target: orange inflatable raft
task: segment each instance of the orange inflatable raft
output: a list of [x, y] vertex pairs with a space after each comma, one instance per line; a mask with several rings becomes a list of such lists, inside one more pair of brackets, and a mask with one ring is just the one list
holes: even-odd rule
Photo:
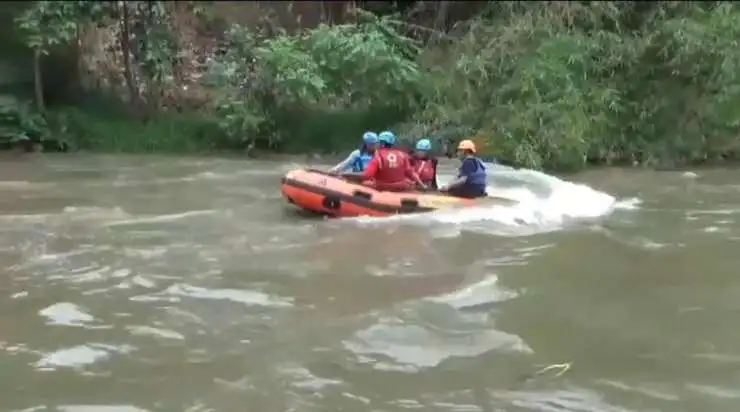
[[282, 193], [288, 202], [306, 210], [335, 217], [346, 217], [369, 216], [379, 217], [402, 214], [428, 212], [444, 208], [474, 206], [476, 201], [437, 194], [410, 192], [385, 192], [345, 180], [340, 177], [330, 175], [321, 171], [309, 169], [300, 169], [288, 172], [282, 181]]

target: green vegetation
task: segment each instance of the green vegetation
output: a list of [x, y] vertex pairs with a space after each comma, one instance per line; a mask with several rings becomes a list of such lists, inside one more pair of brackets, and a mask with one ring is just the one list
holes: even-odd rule
[[[77, 88], [54, 105], [43, 97], [60, 84], [42, 85], [47, 76], [35, 75], [36, 111], [45, 115], [39, 120], [18, 101], [9, 106], [0, 99], [0, 140], [27, 136], [38, 141], [53, 136], [73, 147], [92, 150], [151, 151], [227, 150], [263, 147], [289, 151], [339, 150], [354, 146], [363, 130], [391, 127], [410, 139], [426, 137], [455, 140], [475, 136], [494, 155], [525, 167], [578, 169], [589, 163], [672, 165], [736, 158], [740, 144], [740, 8], [731, 2], [491, 2], [482, 12], [448, 30], [420, 29], [397, 15], [379, 17], [362, 10], [351, 17], [352, 23], [321, 26], [292, 35], [268, 25], [254, 30], [215, 21], [205, 2], [56, 2], [37, 1], [16, 18], [23, 39], [34, 52], [35, 72], [43, 71], [45, 55], [66, 54], [74, 63]], [[116, 64], [103, 65], [104, 58], [77, 44], [107, 35], [108, 42], [101, 41]], [[196, 20], [183, 30], [182, 16], [200, 17]], [[15, 121], [1, 120], [12, 111]]]
[[473, 21], [465, 34], [448, 49], [450, 53], [441, 65], [429, 66], [433, 94], [428, 97], [423, 118], [471, 127], [475, 134], [490, 139], [492, 149], [515, 162], [533, 167], [562, 168], [580, 168], [590, 161], [639, 163], [651, 165], [688, 163], [731, 157], [740, 146], [740, 48], [740, 9], [734, 3], [640, 2], [554, 2], [546, 4], [526, 3], [517, 5], [501, 4], [493, 17]]
[[367, 127], [381, 128], [402, 120], [419, 100], [423, 73], [408, 50], [414, 46], [410, 39], [385, 31], [386, 21], [369, 16], [363, 23], [330, 26], [322, 25], [299, 36], [288, 36], [284, 33], [260, 40], [255, 34], [239, 26], [232, 27], [226, 34], [224, 51], [211, 67], [210, 80], [215, 89], [215, 118], [219, 119], [219, 127], [233, 142], [253, 144], [254, 136], [268, 136], [271, 145], [282, 145], [298, 149], [309, 149], [317, 144], [327, 148], [357, 144], [357, 139]]

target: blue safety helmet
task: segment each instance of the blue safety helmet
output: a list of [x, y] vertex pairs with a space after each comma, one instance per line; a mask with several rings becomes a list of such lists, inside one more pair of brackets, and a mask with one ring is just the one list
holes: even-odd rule
[[426, 152], [430, 151], [432, 149], [432, 145], [430, 140], [428, 139], [422, 139], [417, 142], [415, 147], [417, 151]]
[[392, 132], [388, 131], [384, 131], [379, 134], [378, 138], [379, 142], [383, 143], [389, 146], [391, 146], [395, 145], [396, 141], [396, 137]]
[[379, 140], [378, 135], [374, 132], [368, 131], [363, 134], [363, 141], [365, 145], [370, 145], [377, 144]]

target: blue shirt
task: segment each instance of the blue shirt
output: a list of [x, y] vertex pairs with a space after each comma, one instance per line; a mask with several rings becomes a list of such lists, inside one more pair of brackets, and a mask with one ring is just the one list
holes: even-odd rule
[[370, 162], [374, 158], [374, 153], [365, 151], [360, 149], [354, 150], [351, 155], [352, 159], [350, 165], [353, 172], [364, 172], [367, 168]]
[[351, 170], [353, 172], [363, 172], [368, 166], [370, 162], [374, 156], [374, 153], [364, 151], [360, 149], [356, 149], [349, 154], [337, 167], [337, 169], [341, 169], [343, 171]]

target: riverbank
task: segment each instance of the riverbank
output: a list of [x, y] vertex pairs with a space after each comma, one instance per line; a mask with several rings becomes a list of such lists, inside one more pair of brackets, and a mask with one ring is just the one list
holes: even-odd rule
[[[168, 45], [191, 57], [178, 61], [145, 63], [137, 50], [117, 50], [130, 58], [133, 77], [120, 70], [118, 90], [138, 90], [114, 110], [105, 110], [99, 99], [86, 104], [81, 96], [72, 104], [47, 105], [44, 129], [31, 139], [57, 139], [70, 148], [110, 152], [200, 152], [217, 150], [338, 153], [355, 147], [363, 130], [391, 129], [409, 140], [430, 136], [439, 144], [474, 137], [486, 151], [519, 166], [555, 170], [577, 170], [593, 164], [645, 165], [653, 168], [732, 160], [740, 153], [740, 52], [733, 45], [740, 36], [740, 9], [734, 4], [655, 2], [644, 5], [600, 2], [589, 5], [545, 2], [517, 3], [498, 2], [473, 18], [446, 29], [411, 31], [408, 22], [355, 10], [350, 23], [301, 30], [299, 35], [262, 31], [238, 25], [198, 21], [169, 32], [175, 40]], [[65, 17], [84, 27], [95, 21], [118, 27], [146, 18], [146, 12], [134, 8], [125, 18], [119, 9], [115, 19], [77, 10]], [[158, 22], [183, 20], [182, 15], [195, 11], [171, 10], [163, 6]], [[30, 22], [41, 14], [27, 16], [25, 33], [33, 32]], [[125, 86], [135, 76], [141, 84]], [[151, 49], [157, 39], [145, 37]], [[108, 40], [123, 36], [114, 32]]]

